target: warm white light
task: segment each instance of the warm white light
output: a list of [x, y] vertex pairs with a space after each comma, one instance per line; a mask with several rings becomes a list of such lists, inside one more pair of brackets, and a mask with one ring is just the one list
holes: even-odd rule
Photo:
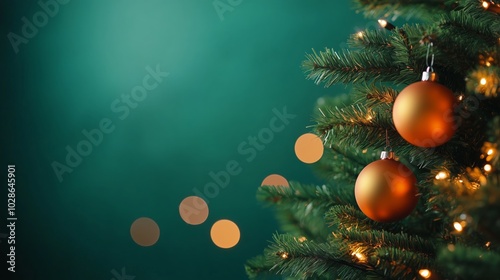
[[357, 253], [355, 254], [357, 258], [361, 261], [365, 261], [366, 259], [366, 258], [363, 254], [359, 253]]
[[360, 31], [357, 33], [357, 37], [359, 38], [363, 38], [364, 34], [362, 31]]
[[487, 155], [492, 155], [494, 152], [494, 150], [490, 148], [487, 152]]
[[491, 63], [489, 61], [484, 64], [488, 67], [492, 66], [491, 65]]
[[420, 271], [419, 269], [419, 273], [423, 278], [427, 279], [430, 278], [431, 274], [431, 272], [427, 269], [421, 269]]
[[459, 232], [461, 232], [463, 230], [463, 226], [459, 223], [458, 222], [454, 222], [453, 226], [454, 226], [455, 229]]
[[486, 85], [487, 81], [486, 78], [481, 78], [480, 83], [482, 85]]
[[482, 4], [483, 8], [488, 9], [490, 4], [490, 3], [486, 1], [483, 1]]
[[434, 177], [438, 180], [442, 179], [446, 179], [448, 176], [448, 175], [445, 171], [441, 171]]
[[356, 249], [352, 251], [351, 255], [356, 257], [360, 262], [365, 262], [367, 258], [364, 254], [360, 252], [361, 250], [361, 248], [356, 248]]
[[385, 28], [386, 27], [388, 22], [387, 21], [383, 19], [379, 19], [378, 22], [382, 28]]
[[486, 172], [490, 172], [492, 170], [492, 166], [490, 164], [486, 164], [484, 167], [484, 169]]

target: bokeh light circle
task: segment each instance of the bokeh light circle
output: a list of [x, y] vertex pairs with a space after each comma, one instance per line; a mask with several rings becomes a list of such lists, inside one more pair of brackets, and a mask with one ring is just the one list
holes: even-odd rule
[[201, 198], [197, 196], [189, 196], [182, 201], [179, 206], [179, 213], [182, 219], [188, 224], [193, 225], [197, 225], [201, 224], [207, 220], [209, 213], [209, 209], [207, 203]]
[[278, 174], [272, 174], [268, 176], [262, 181], [261, 186], [266, 186], [264, 185], [273, 186], [282, 186], [289, 187], [289, 183], [288, 183], [287, 179], [282, 176]]
[[235, 223], [231, 221], [226, 219], [222, 219], [214, 223], [211, 229], [210, 234], [212, 240], [216, 246], [226, 249], [234, 247], [238, 243], [240, 239], [240, 231], [238, 227]]
[[302, 135], [296, 140], [295, 147], [295, 153], [299, 160], [305, 163], [309, 164], [317, 162], [322, 157], [324, 150], [323, 141], [316, 135], [311, 133], [307, 133]]
[[142, 217], [135, 220], [132, 224], [130, 228], [130, 232], [131, 236], [135, 243], [141, 246], [145, 247], [154, 245], [158, 240], [160, 235], [160, 231], [159, 227], [155, 221], [146, 217]]

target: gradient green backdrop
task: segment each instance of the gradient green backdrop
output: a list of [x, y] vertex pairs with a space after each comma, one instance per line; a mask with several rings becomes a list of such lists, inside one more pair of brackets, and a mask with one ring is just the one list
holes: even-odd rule
[[[17, 177], [16, 278], [10, 273], [7, 279], [117, 279], [111, 271], [125, 268], [127, 274], [137, 279], [245, 279], [244, 262], [262, 251], [278, 228], [272, 209], [263, 208], [255, 199], [256, 190], [265, 176], [277, 172], [289, 179], [309, 183], [320, 183], [310, 166], [297, 161], [293, 151], [294, 142], [299, 135], [309, 131], [313, 106], [320, 96], [345, 91], [342, 87], [325, 89], [307, 80], [300, 66], [306, 52], [326, 47], [343, 48], [348, 35], [373, 24], [364, 20], [347, 1], [284, 1], [244, 0], [220, 18], [211, 0], [69, 1], [25, 44], [19, 45], [19, 53], [15, 53], [8, 38], [10, 31], [22, 36], [23, 16], [32, 21], [33, 15], [42, 9], [36, 1], [5, 1], [0, 2], [2, 35], [2, 151], [0, 172], [5, 179], [8, 164], [15, 164]], [[194, 194], [193, 188], [201, 188], [210, 181], [209, 172], [222, 170], [230, 159], [238, 161], [244, 171], [231, 178], [230, 185], [209, 201], [210, 213], [208, 220], [200, 226], [188, 226], [179, 216], [178, 207], [183, 198]], [[95, 129], [102, 118], [110, 118], [116, 127], [72, 172], [63, 175], [63, 181], [59, 183], [51, 165], [55, 160], [64, 164], [67, 144], [74, 148], [83, 139], [82, 130]], [[110, 108], [112, 102], [141, 83], [148, 66], [158, 66], [171, 74], [122, 121]], [[250, 163], [237, 150], [238, 145], [268, 126], [273, 107], [280, 110], [286, 106], [289, 113], [297, 115]], [[242, 231], [238, 246], [227, 250], [218, 248], [212, 243], [209, 233], [212, 223], [223, 218], [233, 220]], [[153, 247], [139, 247], [130, 237], [130, 224], [143, 215], [158, 222], [161, 232], [160, 240]], [[6, 183], [2, 190], [0, 218], [6, 222]], [[1, 257], [7, 254], [7, 242], [0, 238]], [[0, 233], [8, 232], [3, 226]]]

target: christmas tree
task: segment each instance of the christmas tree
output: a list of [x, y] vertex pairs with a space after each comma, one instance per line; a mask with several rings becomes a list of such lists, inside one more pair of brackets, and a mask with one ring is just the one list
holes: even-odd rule
[[[500, 138], [500, 5], [491, 1], [465, 0], [356, 0], [360, 10], [369, 18], [377, 19], [382, 27], [362, 31], [351, 36], [348, 50], [326, 50], [308, 54], [303, 64], [308, 79], [327, 87], [336, 84], [348, 84], [349, 94], [321, 98], [314, 111], [316, 123], [312, 125], [313, 133], [323, 141], [324, 155], [313, 167], [324, 177], [325, 184], [320, 186], [290, 182], [289, 186], [260, 186], [257, 196], [259, 200], [275, 208], [283, 233], [276, 233], [263, 254], [248, 261], [245, 269], [251, 279], [265, 278], [270, 275], [279, 275], [287, 279], [500, 279], [500, 166], [498, 158]], [[399, 18], [413, 21], [398, 25], [390, 22]]]

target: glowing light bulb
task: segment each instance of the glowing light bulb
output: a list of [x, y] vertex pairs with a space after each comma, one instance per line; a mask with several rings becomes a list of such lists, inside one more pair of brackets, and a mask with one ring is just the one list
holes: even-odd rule
[[388, 22], [387, 21], [383, 19], [379, 19], [378, 22], [382, 28], [385, 28], [386, 27]]
[[490, 172], [492, 170], [492, 166], [490, 164], [486, 164], [484, 167], [484, 169], [486, 172]]
[[363, 254], [358, 252], [358, 253], [355, 254], [355, 256], [359, 259], [357, 260], [364, 261], [366, 260], [365, 254], [364, 256]]
[[487, 152], [487, 155], [492, 155], [494, 152], [494, 150], [490, 148]]
[[437, 180], [446, 179], [448, 176], [447, 172], [443, 171], [440, 171], [435, 177]]
[[364, 34], [362, 31], [358, 31], [360, 32], [357, 32], [357, 37], [359, 38], [363, 38]]
[[284, 252], [279, 256], [283, 259], [287, 259], [289, 256], [290, 255], [286, 252]]
[[303, 242], [307, 240], [307, 238], [303, 236], [299, 238], [298, 237], [298, 241], [302, 243]]
[[490, 5], [490, 3], [486, 1], [484, 1], [483, 0], [482, 5], [484, 9], [488, 9]]
[[459, 223], [458, 222], [454, 222], [453, 226], [454, 226], [455, 229], [459, 232], [461, 232], [463, 230], [463, 226]]
[[482, 85], [486, 85], [487, 81], [486, 78], [481, 78], [480, 81], [481, 86]]
[[420, 271], [419, 269], [419, 273], [423, 278], [427, 279], [431, 277], [431, 273], [430, 270], [426, 269], [421, 269]]

